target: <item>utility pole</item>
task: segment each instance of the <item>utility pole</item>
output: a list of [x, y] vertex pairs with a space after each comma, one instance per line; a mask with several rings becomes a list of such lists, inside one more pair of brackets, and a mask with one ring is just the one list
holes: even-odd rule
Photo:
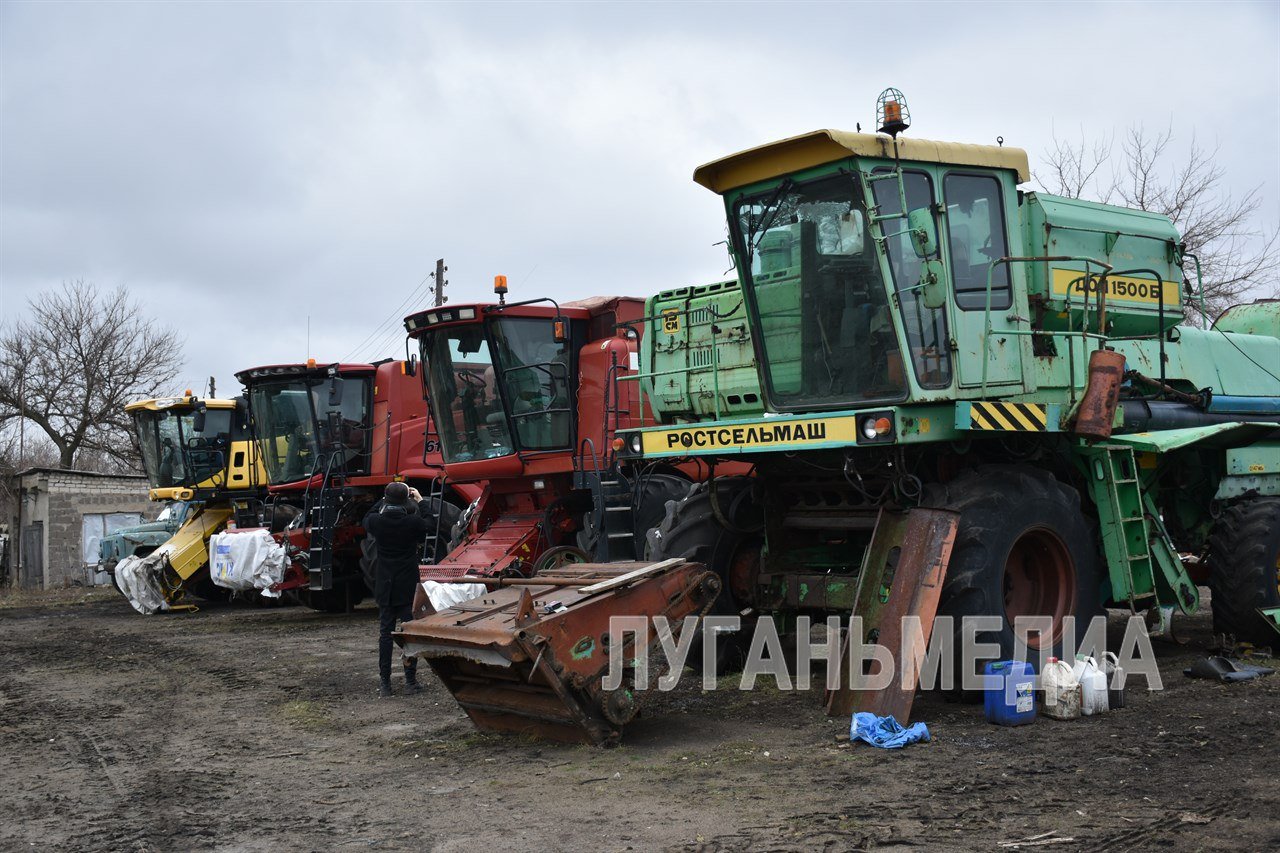
[[435, 283], [431, 290], [434, 297], [434, 306], [438, 307], [443, 305], [447, 302], [447, 298], [444, 294], [445, 287], [448, 283], [445, 274], [448, 270], [443, 258], [436, 261], [436, 270], [431, 276]]

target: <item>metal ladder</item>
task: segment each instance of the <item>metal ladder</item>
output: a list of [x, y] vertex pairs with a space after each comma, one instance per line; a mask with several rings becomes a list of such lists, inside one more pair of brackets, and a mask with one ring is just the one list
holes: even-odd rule
[[[444, 501], [445, 483], [445, 476], [432, 478], [427, 494], [424, 499], [428, 507], [437, 512], [434, 526], [430, 524], [421, 555], [422, 564], [435, 564], [441, 537], [441, 527], [443, 523], [443, 514], [442, 509]], [[446, 545], [451, 531], [445, 531], [445, 537]]]
[[[579, 453], [574, 456], [573, 488], [590, 491], [592, 502], [591, 522], [597, 533], [596, 553], [593, 558], [599, 562], [635, 559], [634, 500], [632, 484], [624, 478], [615, 463], [604, 469], [592, 439], [587, 437], [580, 442]], [[592, 464], [589, 470], [586, 464], [589, 459]]]
[[1116, 599], [1127, 598], [1134, 610], [1138, 599], [1154, 596], [1159, 604], [1175, 605], [1184, 613], [1193, 613], [1198, 605], [1198, 592], [1188, 576], [1162, 522], [1153, 500], [1142, 489], [1132, 448], [1126, 445], [1099, 444], [1083, 450], [1090, 464], [1089, 490], [1098, 509], [1105, 555], [1110, 566], [1113, 587], [1119, 579], [1125, 587], [1112, 590]]
[[605, 562], [637, 559], [636, 552], [633, 495], [631, 484], [614, 468], [604, 477], [597, 478], [596, 485], [592, 490], [594, 513], [598, 534], [596, 561]]
[[317, 592], [333, 589], [333, 544], [334, 532], [343, 489], [336, 483], [342, 481], [342, 471], [333, 472], [334, 460], [340, 457], [336, 454], [331, 456], [325, 470], [318, 496], [311, 503], [308, 514], [309, 539], [308, 564], [309, 589]]

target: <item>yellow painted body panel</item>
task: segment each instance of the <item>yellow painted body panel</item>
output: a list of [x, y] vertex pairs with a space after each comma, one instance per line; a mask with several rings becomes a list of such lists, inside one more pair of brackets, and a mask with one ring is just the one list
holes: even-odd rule
[[644, 453], [670, 453], [673, 449], [710, 450], [790, 449], [831, 444], [852, 445], [857, 442], [857, 416], [826, 418], [781, 418], [749, 423], [708, 427], [689, 425], [663, 430], [645, 431], [642, 435]]
[[[1153, 278], [1132, 276], [1110, 276], [1106, 278], [1107, 304], [1134, 303], [1156, 306], [1162, 296], [1167, 307], [1175, 309], [1179, 307], [1179, 292], [1176, 282], [1164, 282], [1163, 286]], [[1071, 269], [1053, 268], [1052, 273], [1052, 296], [1070, 296], [1073, 303], [1082, 303], [1087, 296], [1091, 303], [1096, 304], [1098, 300], [1098, 275], [1090, 276], [1089, 285], [1086, 289], [1084, 273]]]
[[[746, 150], [699, 166], [694, 173], [694, 181], [718, 193], [761, 181], [855, 156], [889, 158], [894, 156], [893, 140], [888, 136], [824, 129]], [[1020, 183], [1030, 180], [1029, 160], [1025, 151], [1019, 148], [933, 141], [906, 137], [898, 139], [898, 155], [901, 160], [956, 165], [1006, 169], [1016, 172]]]
[[221, 531], [226, 525], [233, 512], [229, 507], [203, 507], [186, 522], [157, 552], [165, 555], [174, 573], [184, 581], [189, 579], [208, 564], [208, 542], [211, 536]]
[[266, 482], [266, 473], [255, 442], [249, 441], [232, 442], [228, 452], [227, 467], [214, 476], [191, 487], [169, 487], [149, 489], [149, 496], [152, 501], [175, 500], [189, 501], [195, 497], [194, 489], [232, 491], [251, 490]]

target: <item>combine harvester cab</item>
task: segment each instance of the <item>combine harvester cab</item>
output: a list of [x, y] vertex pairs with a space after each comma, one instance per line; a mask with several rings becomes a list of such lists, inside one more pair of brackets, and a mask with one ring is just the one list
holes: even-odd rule
[[[642, 316], [642, 302], [627, 298], [599, 298], [562, 306], [550, 300], [437, 308], [406, 317], [408, 334], [417, 341], [424, 367], [424, 391], [431, 403], [449, 483], [483, 484], [483, 490], [456, 527], [448, 556], [423, 572], [424, 580], [470, 575], [527, 577], [568, 562], [635, 560], [636, 527], [633, 523], [632, 483], [609, 475], [617, 426], [638, 423], [638, 395], [617, 380], [633, 371], [637, 340], [630, 324]], [[684, 493], [688, 481], [663, 474], [647, 484], [656, 504]], [[617, 509], [606, 514], [592, 511], [607, 504]]]
[[117, 535], [128, 541], [128, 553], [119, 553], [126, 541], [104, 540], [104, 559], [109, 545], [120, 559], [110, 568], [115, 585], [140, 612], [192, 608], [183, 602], [188, 591], [205, 598], [223, 598], [225, 593], [213, 585], [209, 576], [209, 540], [229, 523], [232, 500], [257, 497], [262, 487], [261, 470], [249, 435], [247, 405], [245, 399], [202, 399], [189, 395], [140, 401], [127, 405], [125, 411], [131, 416], [149, 483], [151, 500], [169, 502], [168, 511], [175, 516], [169, 536], [160, 531]]
[[[286, 552], [284, 577], [272, 590], [288, 593], [310, 608], [330, 612], [346, 612], [359, 603], [372, 588], [376, 545], [363, 534], [362, 517], [380, 500], [387, 483], [401, 479], [424, 494], [423, 511], [432, 513], [445, 528], [480, 489], [466, 486], [445, 486], [438, 445], [416, 375], [416, 362], [390, 360], [369, 364], [317, 364], [313, 359], [304, 364], [271, 365], [238, 372], [249, 401], [253, 434], [266, 474], [268, 494], [264, 501], [243, 504], [237, 508], [237, 530], [267, 529]], [[444, 554], [434, 539], [424, 548], [424, 560], [433, 561]]]

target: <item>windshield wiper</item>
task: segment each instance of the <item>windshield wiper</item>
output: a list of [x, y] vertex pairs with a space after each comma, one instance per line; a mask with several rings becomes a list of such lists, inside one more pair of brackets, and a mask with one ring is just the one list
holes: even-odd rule
[[794, 186], [794, 181], [790, 178], [786, 178], [776, 189], [764, 206], [767, 209], [774, 208], [766, 221], [754, 225], [747, 236], [748, 264], [752, 261], [757, 247], [760, 241], [776, 219], [781, 211], [781, 207], [777, 206], [782, 194]]

